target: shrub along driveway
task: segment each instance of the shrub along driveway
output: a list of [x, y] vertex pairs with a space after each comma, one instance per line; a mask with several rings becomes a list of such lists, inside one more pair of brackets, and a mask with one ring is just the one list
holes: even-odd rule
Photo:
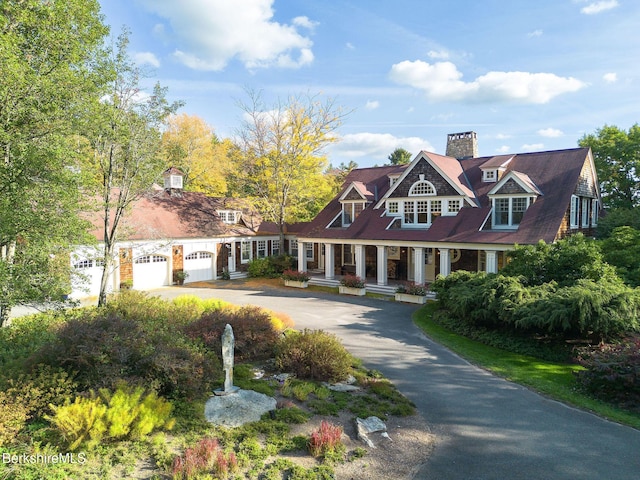
[[303, 290], [266, 288], [260, 289], [237, 289], [165, 288], [151, 292], [169, 299], [188, 292], [205, 298], [217, 297], [239, 305], [251, 304], [290, 314], [298, 328], [322, 329], [337, 334], [351, 353], [363, 360], [367, 367], [379, 370], [413, 401], [430, 425], [436, 438], [436, 449], [415, 479], [446, 480], [465, 480], [616, 479], [640, 479], [640, 431], [609, 422], [542, 397], [522, 387], [506, 381], [470, 364], [423, 335], [410, 319], [415, 307], [369, 298], [341, 296]]

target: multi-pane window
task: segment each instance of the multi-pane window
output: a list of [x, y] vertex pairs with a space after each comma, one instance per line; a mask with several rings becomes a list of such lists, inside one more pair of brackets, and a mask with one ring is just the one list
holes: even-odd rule
[[142, 256], [135, 259], [135, 263], [137, 264], [154, 263], [158, 263], [167, 262], [167, 257], [162, 256], [158, 255], [145, 255], [147, 256]]
[[297, 257], [298, 253], [298, 241], [294, 239], [293, 238], [290, 242], [290, 253], [292, 256]]
[[354, 245], [346, 244], [344, 245], [343, 246], [343, 264], [346, 265], [354, 265], [355, 263], [355, 249]]
[[272, 255], [276, 256], [280, 254], [280, 240], [272, 240]]
[[312, 260], [313, 260], [314, 256], [314, 244], [312, 243], [306, 243], [306, 258]]
[[414, 208], [415, 202], [411, 201], [405, 201], [403, 206], [404, 214], [404, 224], [411, 224], [415, 223], [414, 214]]
[[234, 211], [222, 210], [217, 212], [221, 220], [226, 224], [233, 224], [237, 223], [240, 217], [241, 213], [242, 212], [236, 211]]
[[425, 180], [421, 180], [413, 184], [409, 192], [409, 196], [419, 196], [436, 195], [435, 189], [431, 183]]
[[429, 211], [429, 201], [417, 201], [417, 224], [425, 224], [429, 223], [428, 213]]
[[519, 225], [527, 208], [528, 204], [528, 198], [524, 197], [525, 198], [515, 198], [511, 199], [512, 203], [512, 212], [511, 225]]
[[267, 242], [264, 240], [258, 240], [257, 242], [256, 253], [258, 258], [262, 258], [266, 257], [267, 253]]
[[591, 204], [591, 222], [593, 227], [597, 226], [598, 222], [598, 215], [599, 211], [598, 206], [598, 200], [596, 199], [592, 199]]
[[460, 206], [461, 204], [460, 200], [449, 200], [448, 203], [447, 212], [450, 213], [456, 213], [460, 210]]
[[397, 201], [389, 201], [387, 205], [388, 213], [391, 214], [397, 214], [399, 211], [399, 205]]
[[351, 224], [360, 214], [364, 209], [365, 205], [364, 202], [343, 202], [343, 226], [347, 226]]
[[495, 198], [493, 201], [493, 226], [497, 228], [502, 228], [517, 227], [521, 222], [525, 212], [527, 209], [531, 201], [529, 197], [508, 197], [504, 198]]
[[249, 262], [251, 259], [251, 242], [249, 241], [242, 241], [241, 244], [241, 262], [244, 263]]
[[440, 200], [435, 200], [431, 201], [430, 209], [431, 217], [431, 223], [437, 217], [441, 216], [442, 210], [442, 201]]
[[194, 252], [190, 254], [189, 254], [184, 258], [187, 260], [208, 259], [212, 258], [212, 254], [209, 252], [199, 251], [201, 252]]
[[495, 199], [494, 214], [494, 224], [497, 226], [509, 226], [509, 198], [499, 198]]
[[73, 266], [76, 269], [82, 269], [89, 268], [93, 267], [93, 261], [91, 260], [81, 260], [74, 263]]

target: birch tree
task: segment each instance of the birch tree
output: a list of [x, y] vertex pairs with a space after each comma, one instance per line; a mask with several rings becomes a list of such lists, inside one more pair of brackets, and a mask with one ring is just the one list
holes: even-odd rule
[[99, 294], [98, 304], [103, 305], [107, 302], [108, 278], [114, 268], [117, 243], [120, 239], [122, 220], [134, 201], [151, 190], [154, 182], [160, 179], [164, 166], [160, 153], [161, 127], [166, 117], [178, 109], [180, 102], [169, 104], [166, 98], [167, 90], [156, 83], [151, 94], [145, 93], [141, 85], [141, 71], [132, 61], [127, 51], [128, 43], [128, 32], [124, 31], [118, 38], [115, 46], [106, 50], [106, 62], [102, 69], [109, 80], [88, 121], [86, 136], [90, 142], [93, 155], [89, 167], [96, 172], [95, 181], [99, 191], [99, 205], [103, 246], [101, 258], [104, 265]]

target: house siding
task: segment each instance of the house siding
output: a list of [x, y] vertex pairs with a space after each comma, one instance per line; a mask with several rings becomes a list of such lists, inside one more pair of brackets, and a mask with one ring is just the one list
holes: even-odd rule
[[521, 187], [516, 181], [512, 179], [507, 180], [503, 186], [495, 194], [510, 194], [508, 195], [526, 193], [526, 190]]
[[359, 193], [355, 188], [352, 188], [350, 192], [344, 197], [344, 200], [363, 200], [362, 196]]
[[119, 253], [120, 261], [120, 266], [119, 270], [120, 276], [120, 283], [129, 282], [133, 282], [133, 248], [127, 248], [125, 249], [120, 249]]

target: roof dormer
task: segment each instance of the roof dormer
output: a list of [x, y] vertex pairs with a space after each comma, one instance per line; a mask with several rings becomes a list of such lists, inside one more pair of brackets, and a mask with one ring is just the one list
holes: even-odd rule
[[480, 166], [482, 173], [482, 181], [488, 183], [494, 183], [500, 180], [507, 169], [507, 167], [513, 158], [513, 155], [502, 155], [493, 157]]
[[183, 185], [184, 173], [175, 167], [171, 167], [163, 173], [164, 181], [164, 188], [167, 190], [183, 190]]

